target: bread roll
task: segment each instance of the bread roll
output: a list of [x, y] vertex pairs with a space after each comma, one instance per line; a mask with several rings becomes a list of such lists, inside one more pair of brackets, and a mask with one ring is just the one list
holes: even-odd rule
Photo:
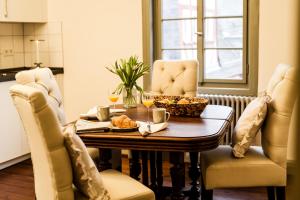
[[176, 103], [179, 104], [189, 104], [189, 101], [183, 98], [183, 99], [180, 100]]
[[118, 117], [114, 117], [112, 120], [112, 125], [119, 128], [133, 128], [137, 127], [137, 125], [135, 121], [131, 120], [128, 116], [124, 115], [122, 115]]

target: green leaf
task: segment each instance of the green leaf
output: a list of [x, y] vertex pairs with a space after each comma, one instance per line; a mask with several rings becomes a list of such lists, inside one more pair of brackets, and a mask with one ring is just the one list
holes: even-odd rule
[[117, 74], [115, 71], [107, 67], [106, 68], [106, 69], [115, 74]]
[[143, 93], [143, 89], [139, 86], [136, 84], [134, 85], [139, 92]]
[[120, 93], [125, 87], [131, 88], [136, 87], [138, 91], [142, 91], [142, 88], [137, 85], [136, 81], [142, 76], [150, 72], [150, 67], [139, 61], [138, 56], [134, 55], [132, 56], [131, 56], [127, 59], [120, 59], [119, 62], [115, 61], [114, 65], [110, 67], [111, 68], [106, 67], [108, 70], [114, 74], [118, 75], [122, 83], [120, 83], [116, 89], [116, 92]]
[[113, 93], [117, 93], [119, 95], [122, 91], [124, 87], [123, 83], [120, 83], [117, 87]]

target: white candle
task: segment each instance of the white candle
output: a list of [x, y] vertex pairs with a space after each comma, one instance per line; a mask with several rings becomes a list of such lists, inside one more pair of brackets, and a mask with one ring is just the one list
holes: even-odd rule
[[34, 41], [36, 42], [36, 63], [39, 63], [40, 62], [39, 57], [39, 41], [38, 40]]

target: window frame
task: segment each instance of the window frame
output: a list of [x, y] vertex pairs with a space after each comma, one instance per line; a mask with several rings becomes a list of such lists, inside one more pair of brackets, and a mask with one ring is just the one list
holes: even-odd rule
[[[199, 62], [198, 89], [198, 93], [213, 94], [241, 95], [250, 96], [257, 96], [258, 68], [258, 37], [259, 27], [258, 23], [259, 11], [259, 0], [244, 0], [244, 11], [243, 15], [244, 25], [243, 32], [243, 38], [246, 34], [246, 38], [243, 42], [243, 48], [246, 48], [246, 52], [243, 52], [243, 80], [232, 80], [220, 79], [214, 80], [212, 79], [204, 80], [204, 71], [203, 67], [204, 63], [203, 54], [203, 38], [198, 36], [197, 39], [197, 48], [201, 49], [201, 53], [197, 53]], [[146, 63], [151, 65], [154, 60], [161, 59], [161, 51], [162, 53], [161, 44], [162, 39], [161, 30], [161, 0], [142, 0], [143, 26], [143, 57], [149, 59]], [[197, 0], [197, 13], [203, 15], [203, 0]], [[197, 32], [203, 32], [203, 20], [197, 20]], [[144, 81], [144, 87], [149, 89], [151, 82], [148, 76], [148, 80]], [[147, 26], [145, 29], [145, 21]], [[150, 35], [148, 31], [151, 31]]]
[[[198, 18], [197, 31], [198, 32], [203, 32], [202, 36], [198, 36], [197, 39], [197, 48], [199, 53], [198, 54], [198, 61], [201, 61], [200, 68], [199, 84], [206, 83], [222, 83], [220, 84], [227, 83], [247, 83], [247, 52], [248, 28], [247, 26], [248, 22], [248, 0], [243, 0], [243, 15], [241, 16], [213, 16], [205, 17], [204, 14], [204, 0], [197, 0], [198, 5], [198, 9], [197, 13], [201, 15], [201, 19]], [[243, 47], [241, 48], [205, 48], [204, 45], [204, 29], [203, 31], [204, 26], [203, 23], [205, 19], [223, 19], [226, 18], [242, 18], [243, 20]], [[228, 50], [230, 49], [241, 50], [243, 51], [242, 72], [242, 78], [241, 80], [233, 79], [205, 79], [204, 75], [205, 73], [204, 62], [205, 64], [204, 53], [205, 49], [221, 49]]]

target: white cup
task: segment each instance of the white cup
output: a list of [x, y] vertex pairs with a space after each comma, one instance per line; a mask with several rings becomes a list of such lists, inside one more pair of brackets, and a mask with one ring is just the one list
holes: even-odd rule
[[155, 108], [152, 110], [153, 114], [153, 123], [163, 123], [168, 121], [170, 117], [170, 113], [165, 111], [167, 110], [164, 108]]
[[108, 106], [98, 106], [97, 109], [97, 113], [96, 115], [99, 121], [108, 121], [110, 117], [110, 107]]

